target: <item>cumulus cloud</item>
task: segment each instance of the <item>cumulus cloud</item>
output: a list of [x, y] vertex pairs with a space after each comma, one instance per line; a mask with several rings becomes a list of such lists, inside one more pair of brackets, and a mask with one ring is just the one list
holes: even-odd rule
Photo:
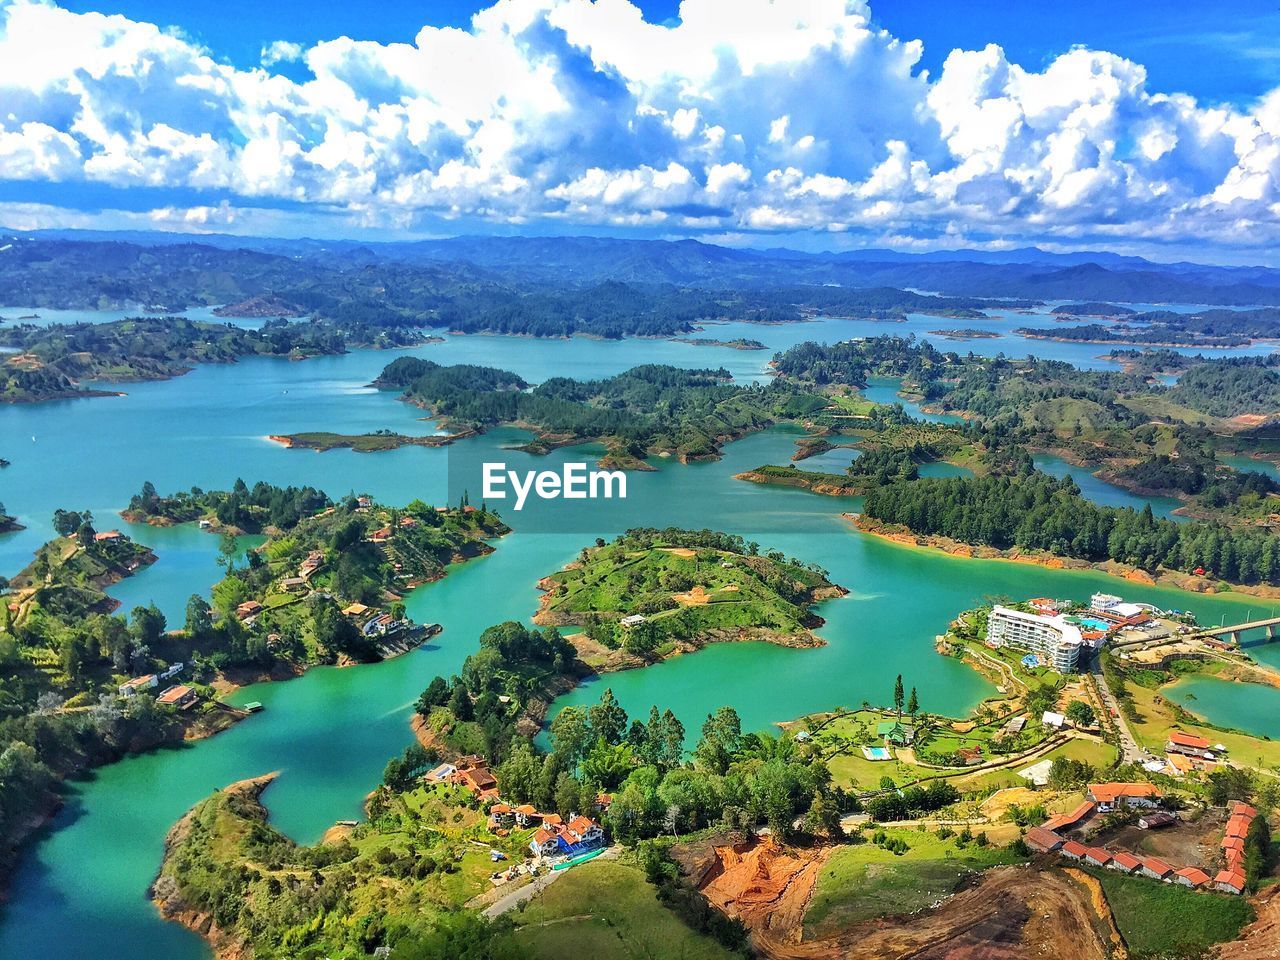
[[[261, 67], [238, 69], [180, 36], [119, 16], [71, 13], [46, 0], [0, 0], [0, 179], [93, 182], [122, 187], [181, 187], [240, 198], [162, 214], [162, 222], [196, 225], [233, 220], [236, 209], [287, 202], [372, 229], [412, 231], [436, 220], [605, 225], [725, 232], [852, 232], [895, 243], [1132, 241], [1261, 247], [1280, 237], [1280, 90], [1264, 97], [1251, 111], [1203, 106], [1187, 95], [1150, 89], [1143, 66], [1107, 52], [1074, 48], [1037, 71], [1012, 62], [998, 46], [951, 52], [936, 78], [919, 69], [922, 46], [881, 30], [864, 0], [684, 0], [675, 25], [648, 24], [630, 0], [500, 0], [476, 15], [467, 29], [424, 27], [411, 43], [384, 44], [345, 37], [307, 47], [279, 39], [262, 49]], [[271, 69], [292, 60], [304, 62], [313, 79], [298, 82]]]
[[283, 62], [294, 62], [302, 60], [304, 53], [304, 47], [299, 43], [282, 40], [275, 40], [261, 49], [260, 62], [265, 69]]

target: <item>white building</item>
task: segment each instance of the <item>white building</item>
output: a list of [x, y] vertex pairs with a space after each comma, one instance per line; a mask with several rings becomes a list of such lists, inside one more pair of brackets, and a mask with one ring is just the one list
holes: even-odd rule
[[1032, 651], [1042, 656], [1050, 666], [1061, 672], [1071, 672], [1077, 669], [1083, 639], [1079, 628], [1060, 615], [1052, 617], [1022, 612], [996, 604], [988, 619], [987, 643], [994, 647], [1008, 646]]

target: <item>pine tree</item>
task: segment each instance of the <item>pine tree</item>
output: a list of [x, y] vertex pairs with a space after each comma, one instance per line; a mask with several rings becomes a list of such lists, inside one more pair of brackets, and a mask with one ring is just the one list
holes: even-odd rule
[[903, 679], [901, 673], [896, 677], [893, 699], [894, 697], [894, 708], [899, 717], [902, 715], [904, 704], [904, 692]]

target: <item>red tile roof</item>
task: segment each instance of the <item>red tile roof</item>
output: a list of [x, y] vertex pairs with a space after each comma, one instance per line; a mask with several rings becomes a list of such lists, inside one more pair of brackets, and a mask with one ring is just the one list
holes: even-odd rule
[[1238, 837], [1243, 838], [1247, 836], [1251, 819], [1242, 815], [1231, 816], [1227, 824], [1225, 833], [1228, 838], [1233, 837]]
[[1162, 860], [1152, 857], [1143, 858], [1142, 865], [1144, 869], [1149, 870], [1163, 877], [1173, 872], [1173, 868], [1168, 864]]
[[1090, 784], [1088, 788], [1088, 794], [1099, 803], [1113, 803], [1119, 799], [1154, 799], [1162, 796], [1161, 791], [1153, 784], [1147, 783], [1117, 782], [1119, 783]]
[[1066, 841], [1061, 849], [1065, 853], [1076, 858], [1083, 857], [1088, 849], [1082, 844], [1072, 840]]
[[1036, 826], [1028, 829], [1024, 840], [1034, 848], [1043, 851], [1055, 849], [1063, 843], [1062, 837], [1052, 831], [1040, 826]]
[[1126, 852], [1119, 852], [1113, 855], [1113, 859], [1115, 863], [1119, 864], [1127, 870], [1131, 872], [1140, 866], [1142, 862], [1138, 857]]
[[1211, 745], [1209, 740], [1203, 737], [1176, 730], [1171, 730], [1168, 736], [1168, 742], [1181, 746], [1199, 749], [1209, 749]]
[[194, 691], [191, 687], [183, 685], [177, 685], [170, 688], [157, 697], [157, 703], [166, 704], [174, 704], [191, 695], [194, 695]]
[[1108, 851], [1103, 848], [1093, 847], [1095, 848], [1089, 848], [1085, 854], [1086, 858], [1100, 865], [1105, 866], [1114, 857]]
[[1257, 811], [1255, 807], [1241, 801], [1232, 801], [1229, 805], [1229, 810], [1232, 815], [1240, 815], [1245, 816], [1251, 819], [1257, 815]]
[[1042, 826], [1046, 829], [1056, 831], [1074, 826], [1093, 814], [1096, 809], [1096, 804], [1091, 801], [1085, 801], [1068, 814], [1061, 814], [1047, 820]]
[[1246, 883], [1246, 876], [1241, 872], [1237, 871], [1223, 870], [1218, 873], [1214, 878], [1214, 884], [1226, 884], [1239, 891], [1243, 891]]
[[1198, 868], [1192, 867], [1186, 867], [1176, 871], [1177, 876], [1189, 881], [1194, 886], [1199, 886], [1209, 882], [1210, 878], [1208, 874]]
[[549, 841], [556, 838], [556, 834], [542, 826], [535, 833], [533, 839], [538, 846], [542, 846]]

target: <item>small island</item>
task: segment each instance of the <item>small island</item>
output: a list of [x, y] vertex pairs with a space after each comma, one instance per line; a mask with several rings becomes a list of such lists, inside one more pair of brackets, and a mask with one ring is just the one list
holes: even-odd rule
[[700, 337], [679, 337], [671, 338], [673, 342], [696, 346], [703, 346], [724, 347], [733, 349], [751, 351], [767, 349], [766, 345], [757, 340], [746, 338], [737, 338], [728, 340]]
[[1001, 337], [1002, 333], [983, 329], [967, 328], [959, 329], [943, 329], [930, 331], [931, 335], [943, 337], [945, 339], [957, 341], [965, 341], [981, 339], [997, 339]]
[[761, 640], [793, 647], [814, 647], [825, 642], [812, 631], [825, 622], [811, 610], [813, 603], [842, 595], [848, 591], [831, 583], [821, 569], [761, 548], [736, 536], [710, 531], [669, 530], [633, 529], [612, 542], [585, 549], [575, 563], [539, 582], [545, 593], [533, 622], [546, 625], [584, 627], [578, 654], [595, 669], [612, 669], [651, 661], [720, 641]]

